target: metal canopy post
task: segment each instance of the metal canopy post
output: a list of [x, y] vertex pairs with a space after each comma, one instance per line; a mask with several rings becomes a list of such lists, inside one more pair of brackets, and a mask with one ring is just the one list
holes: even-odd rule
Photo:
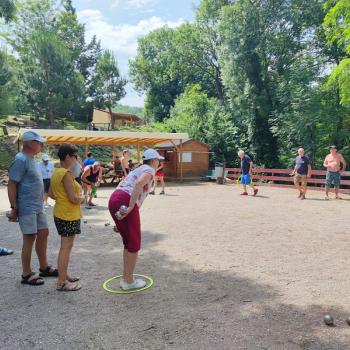
[[141, 159], [140, 148], [140, 144], [138, 141], [137, 146], [137, 151], [138, 163], [140, 163]]
[[88, 141], [86, 137], [85, 139], [85, 158], [87, 158], [88, 148]]
[[182, 183], [183, 179], [183, 166], [182, 151], [182, 139], [180, 139], [180, 148], [179, 146], [180, 152], [179, 151], [180, 159], [180, 180]]

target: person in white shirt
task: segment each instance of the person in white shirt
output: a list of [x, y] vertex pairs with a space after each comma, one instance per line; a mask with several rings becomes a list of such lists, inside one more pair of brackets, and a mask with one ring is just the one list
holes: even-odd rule
[[48, 196], [50, 185], [50, 180], [54, 169], [54, 165], [53, 164], [49, 162], [49, 156], [45, 153], [42, 158], [42, 162], [39, 162], [39, 167], [42, 175], [44, 186], [44, 202], [45, 208], [49, 208], [48, 200]]

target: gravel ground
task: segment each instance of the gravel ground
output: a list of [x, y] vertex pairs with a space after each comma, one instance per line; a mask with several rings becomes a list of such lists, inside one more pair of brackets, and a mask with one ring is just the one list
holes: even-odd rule
[[[152, 276], [155, 281], [154, 288], [132, 295], [115, 295], [105, 292], [101, 286], [104, 280], [121, 272], [122, 240], [104, 223], [111, 222], [107, 208], [107, 202], [112, 189], [99, 188], [98, 208], [85, 211], [86, 224], [82, 224], [83, 232], [76, 240], [71, 263], [72, 273], [81, 276], [82, 291], [74, 293], [62, 293], [55, 291], [55, 279], [47, 279], [45, 285], [38, 287], [20, 285], [20, 257], [21, 235], [17, 224], [7, 222], [4, 213], [8, 206], [5, 187], [0, 188], [0, 244], [15, 250], [14, 256], [0, 257], [0, 349], [240, 349], [325, 350], [350, 349], [350, 328], [345, 321], [350, 314], [349, 274], [348, 265], [350, 240], [349, 233], [350, 199], [324, 201], [322, 192], [309, 192], [307, 201], [296, 200], [296, 192], [288, 189], [261, 188], [258, 197], [240, 197], [238, 185], [199, 184], [170, 185], [165, 196], [149, 196], [142, 209], [143, 246], [136, 272]], [[49, 258], [55, 264], [59, 242], [49, 208], [48, 213], [50, 224]], [[323, 322], [323, 314], [330, 311], [335, 319], [336, 327], [326, 327]], [[34, 254], [33, 267], [39, 268]]]

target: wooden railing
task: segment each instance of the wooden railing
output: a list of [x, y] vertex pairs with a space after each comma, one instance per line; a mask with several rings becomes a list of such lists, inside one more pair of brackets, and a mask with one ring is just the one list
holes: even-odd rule
[[[265, 186], [288, 187], [293, 187], [294, 178], [290, 175], [293, 170], [289, 169], [278, 169], [258, 168], [254, 168], [252, 178], [254, 182], [258, 185]], [[308, 188], [315, 190], [323, 190], [325, 183], [326, 171], [322, 170], [312, 170], [311, 176], [308, 180]], [[341, 192], [346, 193], [350, 193], [350, 171], [342, 173], [341, 186]], [[228, 173], [227, 177], [231, 179], [239, 179], [241, 172], [241, 168], [225, 168]]]

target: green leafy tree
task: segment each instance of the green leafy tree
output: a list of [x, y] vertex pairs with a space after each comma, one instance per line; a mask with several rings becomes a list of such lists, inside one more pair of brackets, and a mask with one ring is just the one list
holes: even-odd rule
[[145, 37], [139, 40], [137, 57], [130, 61], [130, 73], [131, 79], [137, 89], [147, 94], [145, 108], [147, 116], [153, 116], [155, 120], [161, 121], [169, 116], [170, 110], [178, 96], [185, 91], [187, 85], [197, 84], [211, 97], [216, 97], [224, 101], [224, 90], [221, 79], [219, 66], [216, 52], [210, 39], [205, 36], [205, 30], [195, 24], [184, 24], [177, 28], [171, 29], [166, 27], [154, 31]]
[[121, 77], [118, 67], [117, 62], [112, 52], [105, 50], [96, 65], [96, 71], [94, 76], [92, 80], [93, 89], [94, 93], [92, 97], [96, 107], [107, 108], [111, 114], [113, 105], [119, 101], [126, 94], [125, 90], [125, 86], [127, 82], [124, 78]]
[[219, 27], [224, 39], [224, 49], [221, 56], [223, 71], [223, 80], [227, 90], [232, 109], [235, 113], [235, 121], [247, 135], [248, 142], [247, 146], [261, 165], [270, 166], [279, 166], [278, 139], [276, 131], [280, 123], [273, 117], [278, 115], [282, 118], [284, 111], [290, 107], [291, 103], [287, 98], [279, 99], [281, 87], [287, 96], [290, 92], [288, 88], [295, 76], [295, 66], [305, 58], [309, 63], [307, 51], [314, 40], [314, 27], [320, 24], [319, 14], [322, 7], [318, 0], [304, 1], [306, 0], [284, 1], [266, 0], [262, 1], [240, 0], [224, 6], [221, 11], [222, 20]]
[[235, 157], [235, 153], [239, 147], [238, 138], [238, 130], [232, 122], [230, 115], [218, 101], [214, 98], [209, 98], [207, 94], [201, 90], [200, 85], [193, 85], [186, 88], [185, 92], [177, 98], [174, 106], [171, 110], [171, 116], [164, 121], [169, 130], [175, 130], [178, 132], [187, 132], [190, 137], [208, 144], [214, 153], [214, 160], [232, 162]]
[[37, 30], [32, 33], [30, 43], [31, 43], [26, 52], [21, 58], [23, 65], [23, 76], [25, 83], [25, 93], [30, 105], [35, 112], [48, 118], [51, 127], [55, 127], [55, 121], [58, 116], [69, 116], [73, 109], [76, 102], [75, 97], [81, 94], [83, 86], [82, 76], [74, 70], [71, 58], [71, 53], [62, 40], [54, 32], [45, 30]]
[[15, 1], [13, 0], [2, 0], [0, 3], [0, 18], [4, 18], [5, 21], [8, 22], [14, 19], [16, 11]]
[[325, 3], [325, 8], [327, 11], [323, 25], [328, 43], [330, 46], [335, 45], [343, 52], [344, 56], [339, 60], [337, 60], [336, 65], [333, 69], [329, 82], [330, 85], [338, 85], [340, 96], [340, 103], [350, 105], [350, 27], [350, 2], [346, 0], [330, 0]]

